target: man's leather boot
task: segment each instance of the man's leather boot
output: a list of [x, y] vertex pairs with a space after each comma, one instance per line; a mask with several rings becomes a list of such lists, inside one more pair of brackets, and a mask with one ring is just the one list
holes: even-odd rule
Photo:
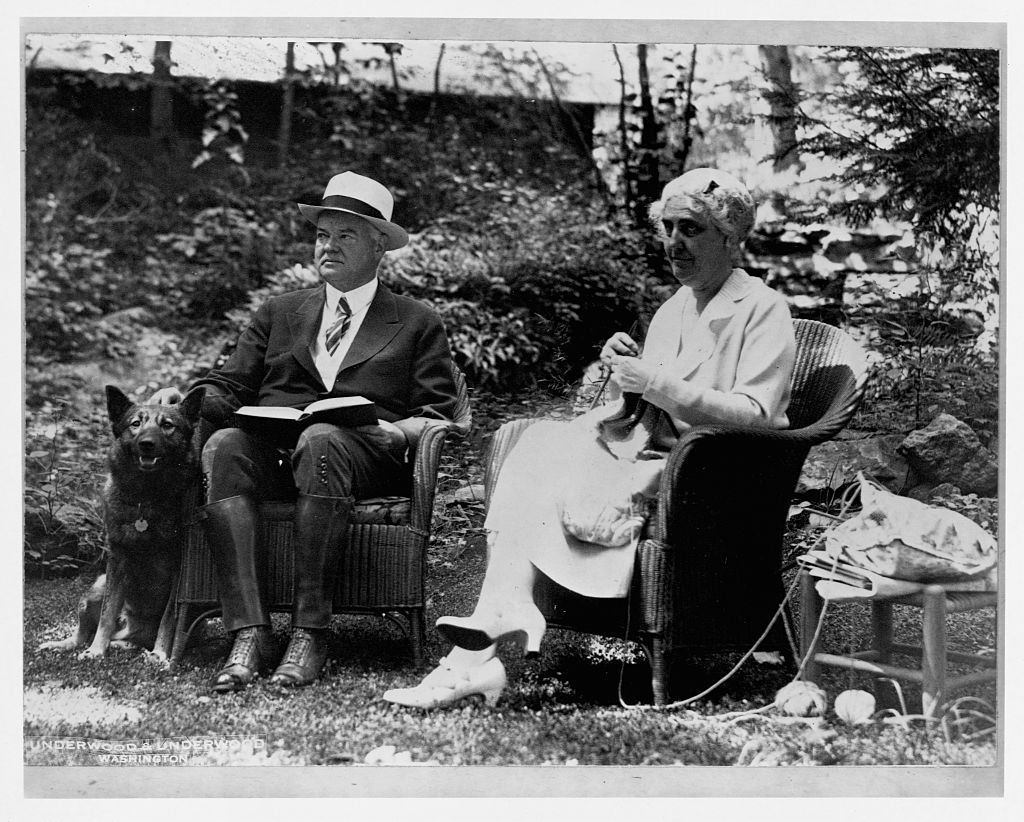
[[211, 687], [217, 694], [242, 690], [258, 675], [264, 672], [273, 664], [274, 650], [269, 617], [263, 604], [259, 566], [262, 560], [259, 548], [259, 519], [257, 502], [249, 496], [239, 495], [207, 504], [202, 508], [205, 535], [213, 556], [225, 629], [234, 634], [233, 647], [225, 664], [212, 680]]
[[349, 498], [300, 494], [295, 507], [293, 534], [295, 577], [295, 591], [293, 617], [293, 633], [286, 652], [271, 678], [271, 683], [287, 687], [305, 686], [313, 682], [322, 670], [327, 658], [328, 635], [337, 571], [353, 500]]

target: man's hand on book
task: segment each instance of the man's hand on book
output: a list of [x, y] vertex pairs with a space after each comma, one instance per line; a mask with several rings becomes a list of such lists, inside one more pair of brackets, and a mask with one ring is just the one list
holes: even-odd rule
[[377, 425], [370, 425], [358, 426], [353, 429], [362, 435], [383, 450], [388, 451], [400, 457], [404, 454], [408, 444], [405, 434], [396, 426], [392, 423], [380, 420]]

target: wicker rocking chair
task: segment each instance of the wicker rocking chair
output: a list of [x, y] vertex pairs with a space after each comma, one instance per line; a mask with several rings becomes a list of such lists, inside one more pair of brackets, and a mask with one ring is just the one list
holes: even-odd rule
[[[651, 665], [654, 703], [666, 704], [671, 653], [679, 649], [748, 649], [765, 629], [782, 600], [781, 551], [789, 504], [810, 446], [832, 439], [851, 419], [863, 395], [868, 370], [862, 351], [845, 332], [817, 321], [794, 320], [797, 354], [787, 430], [755, 430], [713, 425], [695, 427], [683, 436], [669, 455], [656, 502], [638, 550], [630, 595], [620, 599], [593, 599], [576, 594], [541, 575], [533, 595], [550, 626], [638, 641], [643, 645]], [[496, 432], [487, 461], [485, 481], [488, 501], [506, 455], [533, 419], [519, 419], [505, 424]], [[780, 620], [759, 649], [787, 652], [790, 647]]]
[[[415, 666], [422, 666], [425, 635], [425, 569], [438, 471], [445, 440], [449, 434], [470, 430], [471, 412], [464, 375], [456, 368], [454, 372], [458, 398], [454, 427], [440, 423], [426, 427], [420, 438], [414, 459], [411, 496], [357, 500], [351, 513], [346, 540], [338, 572], [332, 611], [336, 614], [378, 614], [393, 621], [408, 635]], [[182, 547], [182, 562], [176, 598], [176, 629], [170, 660], [172, 666], [181, 660], [192, 632], [207, 618], [220, 614], [214, 566], [201, 524], [202, 493], [198, 488], [186, 501], [186, 526]], [[263, 544], [268, 558], [266, 602], [269, 612], [291, 611], [294, 579], [292, 537], [293, 502], [273, 502], [262, 503]]]

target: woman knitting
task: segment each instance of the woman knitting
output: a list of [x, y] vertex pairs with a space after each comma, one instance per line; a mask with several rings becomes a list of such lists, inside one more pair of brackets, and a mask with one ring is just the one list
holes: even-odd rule
[[539, 652], [546, 621], [531, 597], [538, 570], [566, 588], [588, 597], [624, 597], [629, 587], [647, 497], [655, 495], [667, 452], [690, 426], [711, 423], [784, 429], [796, 344], [789, 310], [783, 297], [735, 266], [741, 245], [753, 227], [755, 208], [750, 192], [734, 176], [718, 170], [700, 167], [670, 181], [649, 211], [680, 287], [656, 312], [642, 347], [626, 333], [615, 333], [600, 352], [623, 399], [597, 408], [569, 422], [541, 421], [529, 427], [508, 455], [497, 478], [485, 524], [488, 531], [489, 560], [476, 607], [469, 617], [442, 616], [435, 625], [454, 647], [416, 687], [388, 690], [382, 698], [400, 705], [427, 708], [447, 706], [475, 694], [495, 703], [506, 685], [505, 669], [497, 655], [497, 644], [504, 638], [519, 638], [528, 654]]

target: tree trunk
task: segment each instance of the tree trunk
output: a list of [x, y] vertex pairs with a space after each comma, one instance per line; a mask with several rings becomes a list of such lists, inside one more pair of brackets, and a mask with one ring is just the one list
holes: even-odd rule
[[641, 133], [639, 151], [639, 163], [637, 179], [637, 194], [636, 211], [638, 225], [645, 223], [645, 210], [650, 203], [657, 199], [660, 193], [659, 160], [659, 127], [656, 117], [651, 94], [647, 62], [647, 44], [638, 44], [637, 50], [639, 77], [641, 120]]
[[440, 94], [440, 90], [441, 66], [443, 57], [445, 53], [446, 47], [446, 43], [441, 43], [434, 71], [434, 95], [436, 96]]
[[618, 117], [621, 157], [621, 169], [623, 185], [623, 204], [626, 212], [632, 214], [635, 200], [634, 189], [634, 176], [632, 166], [632, 155], [630, 149], [626, 115], [626, 84], [624, 68], [616, 44], [612, 44], [613, 53], [619, 69], [620, 96], [618, 110]]
[[686, 170], [686, 165], [693, 141], [692, 132], [696, 114], [696, 110], [693, 104], [693, 92], [695, 77], [697, 50], [697, 45], [693, 45], [691, 55], [689, 70], [686, 87], [686, 96], [683, 113], [683, 131], [680, 148], [676, 153], [676, 174], [683, 174]]
[[393, 85], [397, 96], [401, 96], [402, 92], [400, 84], [395, 56], [395, 51], [389, 49], [388, 52], [389, 62]]
[[171, 78], [171, 41], [156, 41], [152, 62], [153, 66], [153, 76], [150, 101], [150, 136], [165, 152], [170, 149], [174, 133], [173, 116], [173, 101], [172, 94], [173, 82]]
[[391, 44], [387, 49], [393, 85], [395, 91], [398, 110], [403, 113], [405, 109], [405, 94], [400, 84], [397, 66], [396, 55], [401, 53], [401, 45], [397, 44]]
[[594, 183], [606, 206], [610, 208], [611, 204], [609, 191], [605, 184], [593, 155], [593, 147], [585, 135], [574, 113], [563, 105], [553, 78], [541, 56], [534, 47], [533, 51], [548, 85], [555, 106], [563, 123], [567, 121], [570, 125], [581, 156], [587, 160], [594, 178]]
[[401, 54], [403, 49], [403, 44], [398, 42], [374, 42], [373, 44], [382, 47], [388, 57], [389, 65], [398, 111], [403, 112], [405, 108], [405, 95], [400, 83], [399, 73], [397, 67], [397, 63], [396, 56]]
[[762, 46], [758, 47], [767, 83], [764, 96], [770, 107], [769, 121], [774, 141], [773, 167], [777, 172], [792, 168], [802, 170], [804, 166], [796, 150], [796, 121], [797, 89], [792, 79], [792, 65], [788, 46]]
[[286, 164], [290, 146], [291, 124], [294, 106], [294, 42], [287, 42], [285, 74], [283, 82], [282, 103], [278, 137], [278, 146], [277, 163], [279, 168], [283, 168]]
[[446, 44], [442, 42], [440, 46], [434, 69], [433, 80], [433, 91], [427, 117], [428, 123], [433, 127], [435, 123], [438, 100], [441, 89], [441, 67], [446, 48]]

